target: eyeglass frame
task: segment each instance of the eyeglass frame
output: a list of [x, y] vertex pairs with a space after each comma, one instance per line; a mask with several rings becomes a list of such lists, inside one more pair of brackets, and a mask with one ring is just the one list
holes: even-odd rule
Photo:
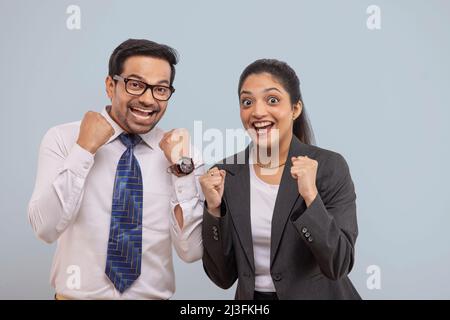
[[[150, 88], [151, 93], [153, 98], [159, 101], [168, 101], [171, 97], [175, 91], [175, 88], [172, 86], [156, 85], [152, 85], [140, 80], [136, 79], [132, 79], [118, 75], [116, 75], [118, 74], [114, 75], [112, 79], [115, 80], [123, 80], [125, 85], [125, 91], [129, 94], [135, 96], [141, 96]], [[145, 85], [146, 86], [144, 90], [141, 94], [130, 93], [127, 88], [127, 82], [131, 80], [136, 81], [141, 83]], [[166, 88], [170, 90], [170, 94], [168, 98], [166, 100], [162, 100], [155, 97], [152, 89], [156, 87], [162, 87]]]

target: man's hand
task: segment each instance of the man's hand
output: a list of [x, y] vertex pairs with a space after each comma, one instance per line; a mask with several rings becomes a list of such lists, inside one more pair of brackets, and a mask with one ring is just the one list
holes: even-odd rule
[[170, 164], [174, 164], [182, 157], [189, 157], [190, 152], [189, 148], [190, 144], [190, 140], [189, 131], [183, 128], [171, 130], [165, 133], [161, 140], [159, 144], [160, 149], [163, 151], [166, 157]]
[[114, 135], [114, 129], [104, 117], [99, 113], [91, 111], [88, 111], [84, 116], [80, 126], [80, 130], [77, 142], [79, 146], [93, 154], [103, 145], [108, 141], [110, 137]]
[[220, 206], [222, 201], [222, 197], [224, 192], [224, 187], [226, 172], [225, 170], [220, 170], [215, 166], [202, 176], [200, 177], [199, 181], [208, 206], [207, 208], [208, 212], [217, 217], [220, 217]]

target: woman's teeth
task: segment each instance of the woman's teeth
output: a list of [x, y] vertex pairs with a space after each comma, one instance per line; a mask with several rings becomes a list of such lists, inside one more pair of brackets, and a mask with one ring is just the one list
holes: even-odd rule
[[150, 111], [143, 109], [132, 107], [130, 107], [131, 113], [138, 118], [141, 119], [145, 120], [150, 118], [150, 116], [156, 111]]
[[259, 134], [267, 134], [269, 130], [270, 130], [273, 125], [273, 123], [268, 121], [263, 121], [265, 122], [261, 122], [253, 123], [253, 127], [254, 127], [258, 135]]

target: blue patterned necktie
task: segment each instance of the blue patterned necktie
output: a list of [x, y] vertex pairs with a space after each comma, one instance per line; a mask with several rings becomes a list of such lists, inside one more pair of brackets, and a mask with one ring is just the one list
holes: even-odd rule
[[141, 140], [140, 136], [123, 133], [118, 137], [127, 148], [119, 160], [116, 172], [113, 194], [110, 230], [107, 253], [107, 257], [105, 273], [120, 293], [122, 293], [133, 284], [134, 281], [140, 276], [141, 270], [142, 238], [142, 220], [143, 190], [141, 170], [138, 162], [133, 153], [133, 149]]

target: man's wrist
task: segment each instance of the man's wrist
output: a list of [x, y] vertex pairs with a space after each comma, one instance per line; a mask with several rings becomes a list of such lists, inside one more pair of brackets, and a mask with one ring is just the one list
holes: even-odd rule
[[77, 143], [80, 147], [89, 152], [92, 154], [95, 154], [98, 148], [94, 146], [80, 142], [78, 139]]
[[170, 172], [174, 174], [175, 176], [179, 177], [188, 175], [193, 172], [195, 168], [194, 166], [193, 159], [191, 158], [185, 157], [181, 157], [176, 163], [171, 165], [169, 168]]

